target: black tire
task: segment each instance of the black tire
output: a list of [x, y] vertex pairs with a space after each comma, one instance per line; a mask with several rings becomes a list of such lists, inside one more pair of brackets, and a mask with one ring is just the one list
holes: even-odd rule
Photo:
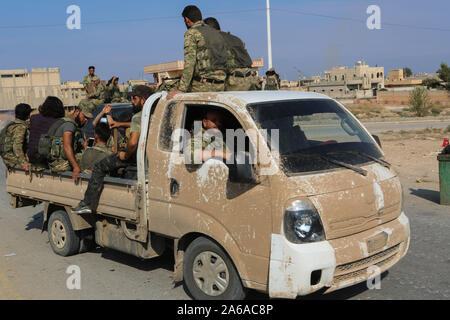
[[92, 229], [87, 229], [78, 232], [80, 239], [80, 246], [79, 253], [83, 253], [92, 251], [96, 248], [95, 237], [94, 233]]
[[[187, 289], [194, 299], [199, 300], [241, 300], [245, 298], [246, 293], [238, 273], [231, 260], [225, 251], [214, 242], [204, 237], [199, 237], [190, 244], [184, 254], [183, 269], [184, 282]], [[207, 258], [206, 263], [214, 267], [221, 265], [227, 270], [219, 273], [219, 277], [215, 277], [214, 283], [208, 282], [200, 276], [203, 275], [197, 271], [203, 269], [202, 258]], [[216, 280], [220, 277], [222, 282], [228, 284], [223, 288], [219, 288], [221, 284]], [[196, 276], [194, 276], [194, 262], [196, 265]], [[200, 288], [199, 284], [203, 284], [204, 289]], [[204, 292], [209, 289], [212, 294]], [[206, 271], [211, 270], [206, 267]]]
[[48, 222], [48, 229], [47, 227], [49, 241], [52, 248], [55, 253], [62, 256], [70, 256], [78, 253], [80, 248], [80, 238], [78, 234], [74, 231], [70, 220], [67, 213], [63, 210], [59, 210], [52, 213]]

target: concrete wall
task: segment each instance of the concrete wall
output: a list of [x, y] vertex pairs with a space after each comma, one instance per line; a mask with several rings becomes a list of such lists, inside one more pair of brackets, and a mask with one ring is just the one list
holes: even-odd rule
[[[412, 91], [377, 91], [377, 101], [379, 104], [392, 105], [409, 105], [409, 96]], [[447, 105], [450, 106], [450, 95], [447, 91], [441, 90], [437, 90], [435, 91], [428, 91], [428, 93], [432, 102], [439, 102], [443, 105]]]

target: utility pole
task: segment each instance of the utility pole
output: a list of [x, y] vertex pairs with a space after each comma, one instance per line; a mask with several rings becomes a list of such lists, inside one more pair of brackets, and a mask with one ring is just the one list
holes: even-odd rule
[[272, 68], [272, 53], [271, 34], [271, 27], [270, 8], [270, 0], [266, 0], [267, 6], [267, 28], [268, 46], [268, 69]]

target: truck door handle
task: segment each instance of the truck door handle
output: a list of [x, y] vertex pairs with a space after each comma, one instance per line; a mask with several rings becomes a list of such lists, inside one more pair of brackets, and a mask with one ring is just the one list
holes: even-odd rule
[[176, 179], [171, 178], [170, 181], [170, 192], [171, 196], [177, 196], [179, 194], [179, 190], [180, 188], [179, 184]]

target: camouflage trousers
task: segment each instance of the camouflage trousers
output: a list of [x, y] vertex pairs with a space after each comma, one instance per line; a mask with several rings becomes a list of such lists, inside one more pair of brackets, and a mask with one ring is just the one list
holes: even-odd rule
[[[59, 159], [48, 163], [48, 165], [51, 171], [55, 173], [61, 173], [65, 171], [73, 171], [73, 169], [69, 161], [63, 159]], [[79, 163], [80, 163], [82, 154], [78, 152], [75, 156], [75, 160]]]
[[86, 191], [85, 193], [83, 202], [90, 208], [94, 211], [97, 209], [100, 197], [103, 190], [104, 183], [104, 179], [106, 175], [117, 170], [121, 168], [125, 168], [131, 165], [136, 165], [136, 162], [132, 160], [123, 161], [118, 158], [116, 154], [112, 154], [94, 165], [93, 171]]
[[191, 88], [190, 92], [220, 92], [225, 90], [225, 83], [212, 83], [204, 81], [200, 82], [196, 80], [192, 80]]
[[257, 76], [242, 77], [238, 77], [231, 75], [227, 78], [225, 86], [225, 91], [253, 91], [260, 90], [259, 84], [259, 80]]

